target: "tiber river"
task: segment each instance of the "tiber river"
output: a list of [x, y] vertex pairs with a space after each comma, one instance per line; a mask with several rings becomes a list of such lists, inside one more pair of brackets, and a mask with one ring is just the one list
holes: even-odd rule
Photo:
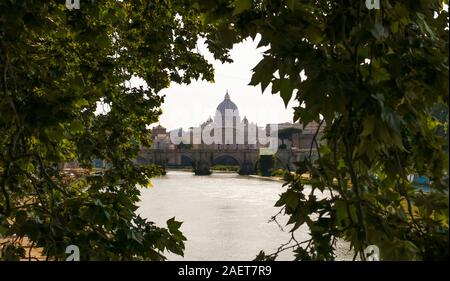
[[[179, 171], [168, 171], [167, 176], [151, 179], [154, 187], [142, 190], [140, 208], [136, 211], [142, 216], [154, 221], [159, 226], [166, 226], [166, 221], [174, 216], [179, 221], [184, 221], [181, 230], [187, 238], [184, 258], [176, 255], [166, 254], [167, 260], [197, 260], [201, 261], [218, 260], [253, 260], [260, 250], [270, 253], [274, 252], [280, 245], [287, 242], [290, 237], [289, 230], [291, 226], [285, 227], [283, 232], [275, 222], [269, 222], [270, 218], [280, 209], [273, 207], [279, 196], [285, 189], [280, 182], [260, 179], [229, 173], [214, 173], [209, 176], [196, 176], [192, 173]], [[341, 243], [338, 247], [337, 259], [351, 259], [351, 255]], [[298, 241], [308, 238], [308, 229], [304, 225], [295, 233]], [[288, 250], [279, 256], [278, 260], [292, 260], [293, 254]], [[279, 216], [280, 225], [285, 225], [287, 217]]]

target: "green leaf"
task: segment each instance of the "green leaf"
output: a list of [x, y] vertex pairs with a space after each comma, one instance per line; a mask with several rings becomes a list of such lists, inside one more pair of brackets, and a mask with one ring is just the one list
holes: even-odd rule
[[376, 121], [375, 116], [371, 116], [368, 116], [363, 119], [363, 130], [361, 134], [359, 135], [363, 137], [371, 135], [374, 131], [376, 123]]
[[177, 221], [176, 222], [175, 217], [171, 218], [172, 219], [167, 220], [167, 224], [168, 228], [171, 233], [175, 233], [178, 232], [180, 227], [181, 227], [182, 223], [182, 222]]
[[235, 0], [234, 2], [234, 6], [235, 8], [233, 12], [233, 15], [237, 15], [242, 13], [245, 11], [249, 10], [252, 6], [252, 0]]
[[76, 121], [71, 122], [69, 126], [69, 130], [74, 134], [76, 134], [80, 133], [84, 131], [84, 125], [81, 121], [77, 120], [74, 120]]
[[433, 40], [436, 40], [436, 36], [427, 23], [427, 22], [424, 15], [423, 14], [418, 12], [417, 14], [416, 12], [418, 19], [418, 24], [422, 32], [427, 34], [430, 35]]
[[294, 191], [290, 190], [288, 190], [285, 194], [285, 202], [286, 206], [292, 210], [293, 210], [298, 206], [299, 202], [299, 196]]
[[281, 96], [286, 107], [287, 107], [289, 102], [291, 99], [294, 88], [294, 86], [290, 79], [281, 79], [280, 82], [280, 96]]
[[255, 86], [261, 83], [261, 91], [264, 92], [268, 85], [269, 85], [273, 78], [273, 74], [275, 71], [275, 61], [270, 57], [265, 56], [253, 69], [253, 74], [251, 80], [249, 84]]

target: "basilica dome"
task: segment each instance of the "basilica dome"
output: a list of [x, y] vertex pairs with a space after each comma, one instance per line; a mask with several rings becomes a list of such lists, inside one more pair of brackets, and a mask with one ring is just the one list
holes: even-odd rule
[[238, 113], [238, 109], [235, 103], [231, 101], [228, 91], [225, 96], [223, 101], [217, 106], [217, 113], [219, 113], [222, 115], [220, 116], [225, 116], [226, 109], [227, 110], [234, 111], [237, 115]]

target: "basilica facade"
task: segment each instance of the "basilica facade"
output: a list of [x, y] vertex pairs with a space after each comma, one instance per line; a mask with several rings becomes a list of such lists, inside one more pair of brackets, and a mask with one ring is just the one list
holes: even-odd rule
[[[152, 129], [152, 136], [153, 144], [152, 149], [160, 149], [164, 150], [183, 149], [235, 150], [258, 149], [269, 148], [277, 150], [279, 144], [283, 144], [283, 148], [298, 149], [308, 147], [311, 139], [318, 126], [317, 122], [312, 122], [305, 127], [300, 123], [290, 123], [268, 124], [263, 127], [259, 127], [256, 123], [250, 121], [244, 116], [242, 119], [237, 105], [231, 99], [227, 91], [223, 100], [219, 103], [213, 116], [208, 118], [205, 122], [196, 127], [191, 127], [187, 130], [179, 129], [168, 132], [163, 126], [159, 125]], [[292, 134], [288, 139], [278, 139], [278, 131], [287, 129], [289, 128], [297, 129], [296, 133]], [[278, 146], [273, 147], [274, 144]]]

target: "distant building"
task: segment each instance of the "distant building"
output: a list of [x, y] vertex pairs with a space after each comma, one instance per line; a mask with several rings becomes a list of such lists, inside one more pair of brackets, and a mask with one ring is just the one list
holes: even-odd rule
[[[153, 149], [175, 149], [179, 148], [200, 149], [215, 149], [219, 150], [230, 149], [259, 149], [267, 146], [258, 142], [258, 133], [263, 132], [267, 135], [273, 135], [287, 129], [293, 129], [288, 137], [279, 139], [278, 144], [284, 149], [302, 149], [309, 148], [313, 138], [319, 126], [318, 122], [312, 122], [305, 126], [300, 122], [292, 123], [267, 124], [265, 128], [265, 132], [254, 123], [249, 121], [245, 116], [241, 119], [238, 107], [231, 99], [227, 91], [224, 97], [223, 101], [218, 104], [214, 117], [210, 117], [198, 127], [191, 127], [186, 131], [180, 129], [169, 132], [165, 128], [160, 125], [156, 126], [152, 130]], [[210, 138], [217, 137], [221, 141], [210, 144], [205, 143], [200, 132], [205, 130], [210, 131]], [[173, 144], [170, 137], [171, 132], [179, 136], [185, 135], [181, 144]], [[271, 125], [276, 125], [278, 131], [270, 132]], [[249, 136], [256, 136], [256, 141], [249, 140]], [[320, 138], [324, 125], [319, 131], [318, 136]], [[217, 136], [214, 135], [215, 131], [219, 133]], [[218, 128], [218, 131], [213, 130]]]
[[[190, 127], [187, 132], [180, 129], [171, 131], [179, 135], [183, 134], [188, 136], [188, 141], [176, 145], [171, 142], [170, 135], [171, 132], [166, 132], [166, 129], [160, 125], [153, 128], [152, 131], [153, 149], [172, 149], [186, 147], [194, 149], [256, 149], [260, 146], [257, 142], [253, 143], [249, 140], [249, 134], [253, 127], [256, 140], [258, 135], [257, 128], [257, 124], [250, 122], [245, 116], [242, 120], [237, 106], [231, 99], [227, 91], [224, 97], [224, 100], [217, 106], [215, 114], [213, 118], [210, 117], [198, 127]], [[197, 143], [194, 139], [196, 132], [201, 132], [205, 130], [211, 131], [210, 138], [218, 137], [216, 138], [221, 140], [211, 144], [206, 144], [202, 137]], [[220, 133], [216, 136], [214, 132]], [[218, 131], [213, 130], [218, 128]]]
[[152, 163], [167, 167], [192, 167], [195, 174], [200, 175], [206, 175], [211, 173], [211, 168], [218, 165], [239, 166], [239, 173], [244, 175], [253, 174], [258, 170], [260, 155], [273, 155], [275, 159], [275, 168], [280, 169], [295, 170], [298, 162], [308, 157], [313, 158], [318, 158], [316, 147], [311, 145], [317, 131], [317, 141], [320, 141], [323, 129], [317, 122], [312, 122], [305, 126], [301, 123], [291, 123], [269, 124], [265, 127], [261, 128], [255, 123], [249, 121], [245, 116], [241, 118], [238, 107], [231, 99], [228, 91], [217, 107], [214, 115], [196, 127], [191, 127], [186, 130], [180, 129], [168, 131], [160, 125], [156, 126], [152, 129], [152, 147], [148, 148], [142, 147], [135, 163]]
[[165, 135], [166, 133], [166, 128], [162, 127], [164, 126], [159, 125], [155, 127], [152, 130], [153, 136], [161, 135]]
[[[270, 125], [274, 125], [278, 128], [278, 132], [280, 148], [287, 149], [309, 149], [313, 140], [314, 136], [317, 132], [316, 140], [319, 142], [323, 134], [323, 131], [325, 127], [324, 123], [319, 129], [319, 122], [313, 121], [304, 126], [302, 122], [291, 123], [287, 122], [275, 124], [266, 124], [266, 130], [270, 132]], [[286, 135], [282, 133], [290, 129], [291, 134]]]
[[175, 145], [171, 144], [169, 134], [167, 134], [167, 130], [163, 126], [159, 125], [152, 129], [152, 134], [153, 148], [158, 149], [173, 149]]

